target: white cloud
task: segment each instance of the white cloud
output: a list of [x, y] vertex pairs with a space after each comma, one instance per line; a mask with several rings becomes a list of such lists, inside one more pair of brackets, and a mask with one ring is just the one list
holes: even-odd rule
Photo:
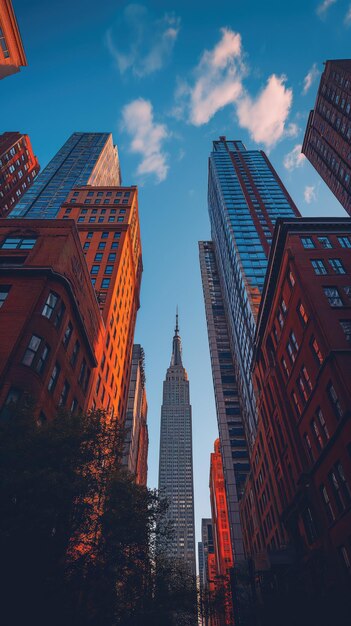
[[123, 74], [129, 70], [137, 77], [149, 75], [159, 70], [168, 63], [180, 30], [180, 19], [173, 14], [166, 14], [160, 19], [152, 19], [146, 7], [138, 4], [129, 4], [124, 10], [122, 17], [116, 25], [108, 30], [106, 34], [106, 44], [121, 74]]
[[244, 61], [244, 52], [242, 46], [241, 35], [227, 28], [221, 28], [221, 39], [213, 49], [204, 51], [198, 65], [194, 71], [194, 80], [192, 85], [179, 80], [175, 96], [176, 104], [170, 114], [178, 119], [186, 114], [190, 123], [196, 126], [207, 124], [217, 112], [226, 106], [232, 105], [237, 114], [239, 124], [242, 128], [246, 128], [255, 142], [262, 143], [268, 148], [273, 146], [280, 138], [296, 136], [299, 130], [296, 124], [286, 124], [292, 102], [292, 89], [285, 87], [286, 77], [273, 74], [269, 77], [265, 86], [256, 97], [252, 97], [244, 87], [243, 82], [248, 71]]
[[317, 67], [317, 63], [314, 63], [307, 74], [304, 79], [304, 84], [302, 94], [306, 95], [310, 88], [313, 83], [319, 75], [320, 73]]
[[159, 182], [163, 181], [167, 175], [169, 167], [167, 163], [166, 155], [161, 148], [164, 141], [169, 135], [167, 127], [163, 124], [156, 124], [153, 119], [153, 110], [151, 102], [140, 98], [131, 102], [122, 109], [122, 120], [123, 128], [128, 132], [131, 137], [131, 143], [130, 148], [131, 152], [142, 155], [142, 159], [137, 169], [138, 175], [147, 175], [154, 174]]
[[190, 97], [190, 122], [197, 126], [207, 123], [217, 111], [227, 105], [236, 101], [242, 91], [242, 78], [244, 70], [242, 60], [241, 35], [226, 28], [221, 28], [222, 37], [220, 41], [211, 51], [205, 50], [195, 71], [196, 79], [193, 88], [189, 89]]
[[351, 24], [351, 5], [350, 5], [344, 19], [344, 23], [346, 26], [350, 26]]
[[325, 16], [327, 12], [330, 7], [331, 6], [337, 2], [337, 0], [323, 0], [318, 6], [316, 10], [317, 14], [321, 17]]
[[286, 134], [290, 136], [296, 135], [297, 129], [296, 125], [290, 125], [286, 130], [285, 125], [291, 107], [293, 94], [291, 89], [285, 88], [286, 77], [273, 74], [269, 78], [266, 85], [257, 98], [253, 100], [248, 94], [238, 100], [237, 105], [237, 112], [240, 125], [248, 130], [253, 140], [258, 143], [263, 143], [268, 147], [272, 146]]
[[306, 159], [306, 158], [301, 152], [302, 144], [297, 144], [290, 152], [285, 155], [283, 162], [285, 168], [290, 172], [303, 165]]
[[312, 201], [316, 201], [317, 197], [316, 194], [316, 190], [315, 186], [311, 185], [312, 186], [305, 186], [304, 193], [304, 198], [306, 202], [306, 203], [310, 204]]

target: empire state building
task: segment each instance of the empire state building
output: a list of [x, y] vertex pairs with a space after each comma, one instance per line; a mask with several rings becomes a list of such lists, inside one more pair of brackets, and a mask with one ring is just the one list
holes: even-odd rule
[[195, 575], [195, 543], [192, 444], [192, 422], [188, 376], [182, 362], [182, 348], [178, 325], [178, 315], [177, 313], [175, 332], [173, 339], [171, 362], [166, 374], [166, 378], [163, 384], [163, 402], [161, 410], [160, 456], [159, 467], [159, 489], [162, 494], [167, 497], [169, 504], [168, 516], [172, 523], [174, 534], [170, 542], [169, 551], [171, 556], [187, 563], [191, 572]]

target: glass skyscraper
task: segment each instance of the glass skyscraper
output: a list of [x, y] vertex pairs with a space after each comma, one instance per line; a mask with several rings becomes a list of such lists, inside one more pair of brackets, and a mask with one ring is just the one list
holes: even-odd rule
[[113, 146], [112, 133], [74, 133], [66, 142], [36, 179], [31, 188], [27, 191], [11, 213], [10, 218], [22, 217], [38, 219], [54, 219], [57, 215], [72, 188], [85, 185], [104, 186], [119, 186], [121, 182], [119, 160], [117, 146]]
[[187, 373], [182, 363], [182, 349], [178, 326], [178, 314], [177, 316], [171, 360], [163, 386], [163, 401], [161, 412], [160, 455], [159, 464], [159, 490], [169, 501], [168, 517], [172, 524], [175, 533], [169, 542], [169, 556], [187, 563], [191, 572], [195, 575], [195, 541], [194, 518], [193, 469], [192, 446], [192, 419], [189, 392], [189, 382]]
[[275, 222], [278, 217], [298, 217], [300, 213], [264, 152], [259, 150], [247, 150], [241, 141], [227, 141], [225, 137], [220, 137], [214, 144], [209, 160], [208, 203], [212, 237], [223, 299], [228, 323], [229, 336], [234, 362], [236, 378], [241, 401], [243, 421], [249, 446], [251, 445], [256, 431], [256, 407], [250, 369], [253, 355], [253, 341], [258, 310], [267, 267], [267, 263]]

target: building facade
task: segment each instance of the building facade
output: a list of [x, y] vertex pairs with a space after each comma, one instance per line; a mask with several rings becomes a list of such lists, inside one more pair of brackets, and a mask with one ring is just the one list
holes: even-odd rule
[[232, 547], [236, 562], [244, 559], [244, 552], [239, 511], [239, 501], [244, 489], [245, 481], [249, 471], [249, 455], [247, 447], [237, 382], [229, 337], [229, 333], [213, 242], [199, 242], [200, 264], [203, 288], [208, 334], [215, 399], [224, 475], [229, 518], [229, 524]]
[[[277, 594], [282, 602], [292, 603], [290, 623], [304, 607], [305, 622], [309, 624], [313, 614], [318, 623], [344, 624], [350, 610], [349, 602], [351, 574], [351, 396], [351, 228], [349, 219], [302, 218], [298, 220], [280, 220], [276, 228], [258, 320], [255, 342], [254, 376], [258, 394], [258, 435], [253, 449], [251, 461], [252, 470], [241, 505], [245, 547], [248, 555], [253, 561], [257, 581], [262, 577], [261, 593], [268, 577], [271, 588], [278, 585]], [[285, 594], [289, 589], [294, 601]], [[334, 619], [336, 605], [339, 616]]]
[[163, 400], [161, 413], [159, 472], [159, 490], [169, 501], [168, 517], [172, 524], [174, 531], [174, 535], [169, 542], [169, 552], [170, 556], [188, 565], [189, 571], [195, 575], [195, 543], [192, 440], [192, 417], [190, 401], [188, 376], [182, 362], [182, 349], [178, 326], [178, 314], [173, 342], [171, 362], [166, 374], [166, 378], [163, 384]]
[[101, 187], [85, 186], [72, 189], [58, 214], [63, 220], [75, 220], [91, 280], [98, 301], [104, 328], [96, 354], [98, 362], [90, 397], [90, 406], [103, 409], [110, 412], [124, 423], [126, 415], [128, 393], [131, 371], [132, 356], [136, 318], [140, 303], [140, 291], [142, 271], [142, 257], [138, 208], [138, 195], [136, 187]]
[[92, 286], [75, 226], [72, 222], [35, 220], [0, 220], [0, 318], [1, 322], [0, 361], [0, 412], [3, 417], [7, 416], [15, 406], [22, 406], [29, 401], [33, 401], [33, 412], [39, 423], [55, 416], [59, 408], [66, 408], [73, 412], [86, 410], [89, 406], [88, 399], [93, 370], [97, 365], [95, 353], [102, 327], [97, 299]]
[[13, 7], [11, 0], [0, 0], [0, 79], [4, 78], [12, 74], [19, 72], [20, 68], [27, 65], [27, 62], [20, 33]]
[[146, 486], [147, 482], [148, 429], [147, 428], [147, 405], [145, 383], [144, 351], [138, 343], [133, 346], [130, 383], [129, 386], [126, 417], [125, 424], [126, 429], [125, 452], [123, 462], [126, 467], [135, 477], [136, 483], [142, 485]]
[[243, 420], [248, 444], [252, 445], [256, 431], [256, 405], [250, 370], [252, 360], [255, 325], [267, 267], [267, 263], [275, 222], [278, 217], [292, 217], [300, 215], [298, 210], [279, 177], [264, 152], [257, 150], [247, 150], [241, 141], [227, 141], [225, 137], [220, 137], [219, 141], [214, 141], [209, 160], [208, 191], [208, 206], [217, 265], [226, 314], [238, 388], [241, 399]]
[[303, 142], [302, 151], [323, 179], [347, 212], [351, 215], [351, 60], [327, 60], [320, 82], [314, 109], [310, 113]]
[[219, 623], [224, 626], [232, 626], [234, 617], [231, 587], [230, 574], [234, 564], [233, 553], [230, 534], [228, 510], [222, 459], [219, 438], [214, 443], [214, 451], [211, 455], [210, 462], [210, 495], [214, 544], [214, 549], [216, 568], [216, 576], [215, 583], [217, 591], [221, 590], [223, 594], [223, 613], [219, 616]]
[[40, 174], [26, 194], [18, 203], [10, 216], [14, 218], [23, 217], [35, 219], [51, 219], [56, 218], [61, 207], [73, 187], [88, 185], [95, 186], [120, 186], [121, 180], [118, 153], [117, 147], [113, 145], [112, 133], [73, 133]]
[[28, 135], [17, 132], [5, 132], [0, 137], [0, 217], [6, 217], [11, 211], [26, 191], [30, 188], [39, 172], [40, 168], [37, 158], [33, 152], [30, 140]]

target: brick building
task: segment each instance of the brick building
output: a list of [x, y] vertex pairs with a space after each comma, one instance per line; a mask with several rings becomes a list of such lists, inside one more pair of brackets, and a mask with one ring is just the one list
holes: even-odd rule
[[314, 109], [310, 113], [303, 143], [302, 151], [313, 165], [347, 212], [351, 215], [351, 60], [327, 60], [320, 82]]
[[26, 66], [27, 62], [16, 18], [11, 0], [0, 0], [0, 79], [4, 78], [19, 71], [21, 66]]
[[57, 216], [64, 219], [73, 219], [76, 223], [91, 280], [97, 296], [104, 326], [103, 335], [96, 357], [98, 362], [89, 399], [89, 406], [100, 408], [110, 411], [124, 421], [126, 414], [127, 401], [130, 377], [134, 332], [139, 301], [142, 266], [137, 187], [101, 187], [83, 186], [72, 189]]
[[220, 440], [216, 439], [214, 446], [214, 451], [211, 455], [210, 462], [210, 494], [215, 562], [216, 571], [215, 584], [217, 591], [223, 590], [223, 615], [217, 617], [221, 626], [233, 624], [233, 609], [230, 585], [230, 571], [233, 567], [233, 557], [230, 534], [228, 510], [222, 459], [220, 447]]
[[[276, 585], [282, 599], [288, 586], [304, 597], [307, 608], [306, 595], [316, 602], [321, 614], [317, 620], [330, 619], [337, 600], [340, 617], [346, 605], [351, 578], [351, 270], [351, 224], [349, 219], [303, 219], [296, 220], [279, 220], [275, 231], [258, 320], [255, 341], [254, 376], [257, 388], [259, 416], [258, 431], [251, 457], [251, 473], [241, 505], [245, 547], [248, 556], [253, 559], [256, 581], [261, 593], [269, 579], [270, 591]], [[345, 624], [341, 617], [335, 624]], [[298, 606], [297, 595], [293, 605]]]
[[40, 169], [37, 158], [33, 152], [30, 140], [28, 135], [17, 132], [5, 132], [0, 137], [0, 217], [6, 217], [12, 210], [23, 195], [31, 186]]
[[15, 404], [25, 402], [25, 395], [34, 399], [34, 411], [39, 422], [52, 418], [61, 406], [73, 411], [88, 409], [88, 393], [91, 382], [91, 373], [98, 363], [95, 356], [101, 332], [101, 320], [97, 302], [74, 223], [60, 220], [0, 220], [0, 323], [2, 330], [0, 346], [0, 412], [4, 418]]

